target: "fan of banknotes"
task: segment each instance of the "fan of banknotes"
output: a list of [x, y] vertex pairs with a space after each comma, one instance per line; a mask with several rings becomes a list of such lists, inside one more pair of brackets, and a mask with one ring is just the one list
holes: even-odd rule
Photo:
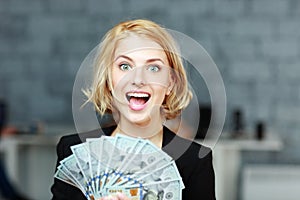
[[77, 145], [71, 146], [73, 154], [61, 161], [55, 174], [55, 178], [59, 179], [78, 188], [83, 192], [87, 199], [93, 200], [104, 196], [115, 195], [119, 192], [125, 194], [132, 200], [181, 200], [181, 195], [184, 185], [174, 160], [168, 155], [148, 140], [130, 137], [117, 134], [115, 137], [105, 136], [98, 138], [92, 138], [88, 139], [83, 143]]

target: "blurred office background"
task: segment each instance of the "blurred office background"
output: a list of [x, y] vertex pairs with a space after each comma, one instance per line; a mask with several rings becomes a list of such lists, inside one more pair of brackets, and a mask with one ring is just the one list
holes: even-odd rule
[[[281, 173], [282, 177], [299, 177], [300, 159], [300, 28], [300, 1], [296, 0], [176, 0], [153, 0], [149, 1], [129, 0], [0, 0], [0, 98], [8, 104], [8, 124], [23, 132], [30, 132], [33, 125], [42, 124], [45, 136], [68, 134], [74, 130], [72, 111], [72, 91], [75, 77], [81, 63], [86, 56], [100, 41], [104, 33], [117, 23], [124, 20], [138, 18], [150, 19], [168, 28], [182, 32], [196, 40], [205, 48], [217, 65], [223, 78], [227, 95], [227, 112], [224, 133], [231, 133], [234, 129], [234, 119], [237, 112], [241, 115], [243, 138], [254, 138], [258, 124], [262, 123], [266, 135], [275, 135], [282, 146], [276, 146], [266, 150], [256, 151], [256, 147], [261, 148], [257, 142], [252, 149], [241, 149], [241, 156], [236, 183], [236, 199], [251, 199], [251, 195], [261, 193], [269, 188], [262, 189], [272, 181], [255, 188], [252, 184], [251, 174], [268, 174], [271, 178]], [[194, 86], [204, 93], [199, 95], [199, 102], [205, 104], [209, 103], [209, 97], [203, 85]], [[26, 187], [39, 188], [44, 180], [36, 178], [22, 189], [26, 193]], [[41, 144], [48, 144], [45, 154], [55, 160], [55, 149], [42, 139]], [[29, 177], [21, 171], [19, 175], [12, 178], [15, 182], [21, 182]], [[41, 165], [47, 173], [53, 173], [55, 163], [49, 167]], [[26, 158], [20, 154], [18, 160], [20, 167]], [[278, 177], [274, 177], [274, 187], [282, 188], [275, 183]], [[30, 156], [36, 151], [29, 149]], [[287, 194], [292, 199], [293, 193]], [[36, 198], [45, 198], [37, 195]]]

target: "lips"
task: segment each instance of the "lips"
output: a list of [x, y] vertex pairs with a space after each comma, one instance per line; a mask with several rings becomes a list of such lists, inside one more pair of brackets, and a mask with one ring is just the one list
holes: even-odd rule
[[141, 92], [133, 91], [135, 92], [130, 92], [126, 93], [126, 97], [129, 103], [129, 106], [132, 110], [137, 111], [143, 110], [146, 107], [147, 103], [151, 96], [149, 93], [145, 92]]

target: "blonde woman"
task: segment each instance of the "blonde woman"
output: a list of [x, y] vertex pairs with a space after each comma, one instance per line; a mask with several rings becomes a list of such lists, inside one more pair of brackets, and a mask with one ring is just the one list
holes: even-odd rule
[[[152, 21], [139, 19], [120, 23], [107, 32], [103, 39], [98, 54], [92, 87], [85, 91], [88, 98], [88, 102], [92, 102], [99, 114], [112, 113], [116, 122], [116, 126], [101, 129], [106, 135], [115, 136], [117, 133], [147, 139], [171, 156], [175, 161], [185, 186], [182, 198], [184, 200], [210, 200], [215, 199], [215, 193], [214, 172], [212, 164], [212, 156], [211, 152], [201, 159], [198, 155], [200, 149], [205, 147], [180, 137], [164, 126], [165, 120], [176, 118], [189, 103], [192, 96], [189, 90], [185, 71], [174, 40], [166, 30]], [[53, 196], [53, 200], [85, 200], [84, 196], [80, 190], [56, 179], [51, 189]], [[62, 137], [57, 147], [58, 162], [71, 154], [70, 146], [82, 142], [78, 134]], [[124, 195], [120, 194], [112, 199], [127, 200]], [[109, 198], [103, 196], [104, 200]]]

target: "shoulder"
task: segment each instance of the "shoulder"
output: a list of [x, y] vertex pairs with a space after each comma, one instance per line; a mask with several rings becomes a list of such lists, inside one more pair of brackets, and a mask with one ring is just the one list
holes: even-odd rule
[[70, 146], [75, 145], [81, 143], [81, 140], [78, 134], [69, 134], [71, 135], [66, 135], [61, 137], [59, 141], [58, 146]]

